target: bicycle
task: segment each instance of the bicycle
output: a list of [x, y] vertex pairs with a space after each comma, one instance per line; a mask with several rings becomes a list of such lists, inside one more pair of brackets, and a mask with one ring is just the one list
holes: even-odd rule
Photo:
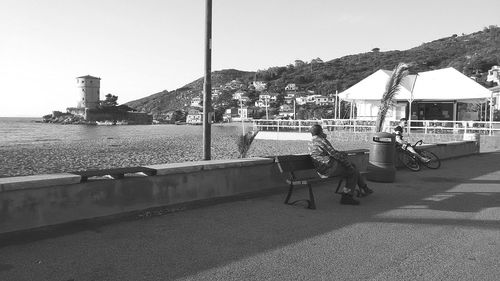
[[438, 156], [431, 152], [423, 149], [418, 148], [416, 147], [424, 142], [420, 140], [413, 144], [414, 145], [408, 144], [413, 147], [416, 152], [423, 157], [430, 159], [430, 161], [426, 162], [422, 161], [419, 157], [415, 156], [413, 153], [406, 149], [404, 149], [400, 146], [398, 146], [398, 152], [399, 150], [398, 156], [399, 160], [409, 169], [413, 171], [421, 171], [421, 164], [431, 169], [438, 169], [441, 165], [441, 161]]

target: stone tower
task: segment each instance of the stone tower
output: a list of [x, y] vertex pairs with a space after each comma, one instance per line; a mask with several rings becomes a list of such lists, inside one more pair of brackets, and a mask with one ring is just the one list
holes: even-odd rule
[[100, 100], [100, 78], [87, 75], [85, 76], [77, 77], [77, 85], [79, 93], [80, 98], [77, 105], [77, 108], [83, 108], [94, 109], [98, 107]]

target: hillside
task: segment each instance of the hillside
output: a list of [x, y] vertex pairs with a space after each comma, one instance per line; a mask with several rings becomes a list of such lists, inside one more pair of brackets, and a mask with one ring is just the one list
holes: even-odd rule
[[[451, 67], [455, 68], [468, 76], [475, 75], [480, 83], [485, 80], [485, 73], [494, 65], [500, 65], [500, 27], [492, 26], [471, 34], [454, 35], [436, 40], [408, 50], [401, 51], [397, 50], [382, 52], [375, 48], [370, 52], [346, 56], [325, 62], [320, 59], [314, 59], [309, 62], [296, 61], [288, 66], [274, 67], [256, 72], [245, 72], [232, 69], [212, 72], [212, 88], [220, 88], [234, 80], [238, 80], [243, 88], [247, 87], [249, 82], [255, 79], [266, 81], [269, 86], [269, 91], [280, 93], [288, 83], [295, 83], [303, 90], [312, 90], [320, 94], [328, 94], [343, 90], [353, 85], [379, 69], [392, 69], [400, 62], [409, 63], [411, 73]], [[130, 107], [150, 113], [157, 114], [185, 108], [193, 97], [200, 96], [203, 88], [203, 77], [174, 91], [166, 91], [158, 93], [127, 103]], [[218, 105], [227, 106], [228, 102], [219, 102]]]

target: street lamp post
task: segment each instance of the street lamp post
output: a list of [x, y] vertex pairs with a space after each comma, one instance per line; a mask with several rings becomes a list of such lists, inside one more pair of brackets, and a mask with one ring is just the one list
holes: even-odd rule
[[241, 96], [240, 98], [240, 117], [242, 125], [242, 132], [244, 136], [245, 133], [245, 127], [243, 117], [243, 102]]
[[211, 133], [210, 112], [212, 111], [211, 102], [211, 57], [212, 15], [212, 0], [206, 0], [206, 23], [205, 52], [205, 71], [203, 93], [203, 152], [204, 150], [203, 159], [206, 160], [211, 160]]
[[264, 101], [265, 101], [266, 115], [266, 119], [269, 120], [268, 109], [268, 98], [265, 98]]

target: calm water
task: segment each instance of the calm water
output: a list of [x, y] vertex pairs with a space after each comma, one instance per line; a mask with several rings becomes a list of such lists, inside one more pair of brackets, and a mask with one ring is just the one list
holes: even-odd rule
[[[203, 126], [169, 125], [134, 125], [112, 126], [78, 125], [67, 125], [43, 123], [37, 123], [41, 118], [20, 118], [0, 117], [0, 147], [19, 145], [27, 145], [32, 144], [66, 142], [92, 140], [111, 139], [120, 139], [133, 137], [136, 138], [152, 138], [166, 136], [173, 137], [177, 136], [184, 137], [198, 138], [202, 140]], [[212, 125], [212, 132], [213, 136], [234, 135], [240, 133], [241, 128], [236, 124], [232, 125]]]

